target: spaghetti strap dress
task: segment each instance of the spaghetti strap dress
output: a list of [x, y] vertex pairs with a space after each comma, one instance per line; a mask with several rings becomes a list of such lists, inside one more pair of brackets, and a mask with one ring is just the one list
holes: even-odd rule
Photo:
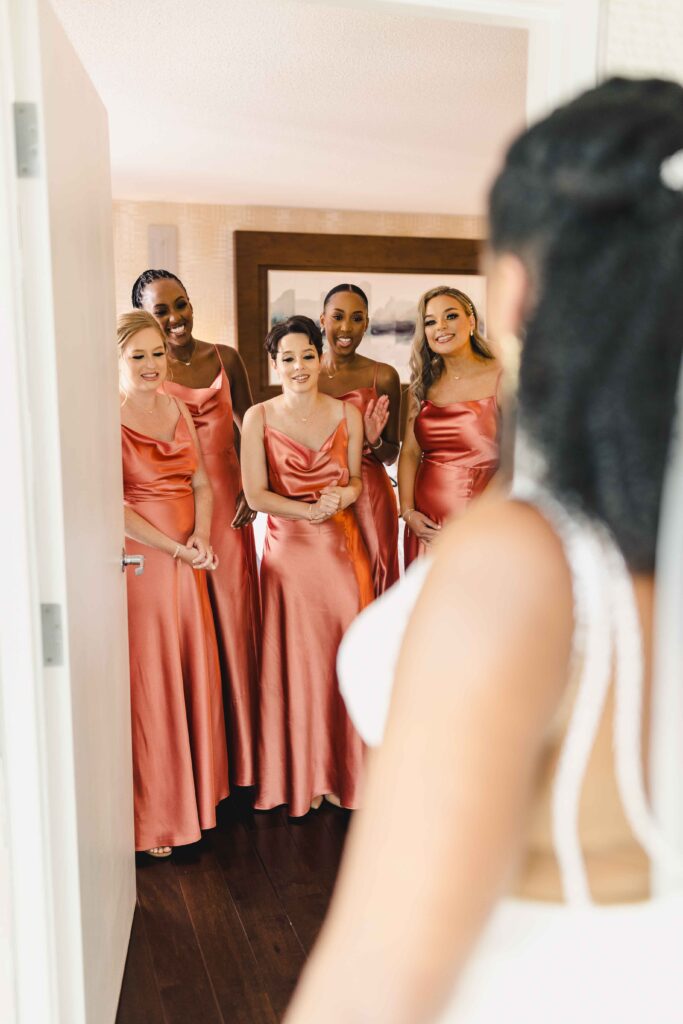
[[[192, 843], [200, 838], [201, 830], [215, 826], [215, 806], [229, 794], [228, 768], [218, 655], [205, 574], [155, 548], [126, 538], [126, 553], [145, 556], [143, 574], [127, 573], [128, 614], [134, 791], [135, 845], [138, 850]], [[191, 480], [197, 466], [197, 453], [184, 416], [180, 414], [172, 442], [151, 438], [122, 424], [124, 503], [165, 534], [183, 544], [194, 530], [195, 505]]]
[[[336, 660], [339, 643], [352, 620], [374, 597], [370, 561], [351, 506], [319, 524], [269, 515], [261, 565], [263, 620], [259, 713], [259, 780], [255, 808], [268, 809], [286, 803], [291, 816], [302, 816], [309, 811], [312, 799], [322, 794], [336, 794], [345, 808], [358, 807], [365, 747], [348, 716], [338, 688]], [[348, 484], [348, 430], [345, 416], [318, 450], [313, 450], [267, 424], [264, 417], [264, 441], [271, 491], [306, 504], [317, 501], [324, 486]]]
[[237, 497], [242, 487], [239, 463], [234, 443], [233, 414], [229, 379], [222, 364], [218, 375], [207, 388], [192, 388], [167, 380], [163, 390], [185, 402], [193, 418], [213, 494], [211, 544], [219, 560], [218, 569], [208, 574], [208, 586], [217, 638], [223, 688], [223, 696], [232, 780], [236, 786], [252, 786], [255, 781], [255, 737], [261, 612], [257, 563], [252, 525], [237, 529], [231, 528]]
[[[496, 396], [492, 395], [481, 399], [437, 405], [428, 400], [424, 401], [415, 419], [414, 431], [417, 442], [422, 452], [422, 459], [415, 478], [414, 497], [414, 508], [442, 526], [449, 518], [462, 514], [472, 499], [481, 494], [497, 470], [499, 456], [498, 433], [499, 414]], [[406, 568], [417, 558], [426, 553], [426, 547], [410, 529], [406, 528], [404, 535], [404, 555]]]
[[[521, 479], [516, 482], [512, 497], [535, 505], [553, 527], [563, 545], [572, 576], [575, 620], [572, 662], [576, 670], [577, 684], [553, 784], [551, 834], [563, 889], [564, 903], [507, 898], [499, 902], [445, 1006], [432, 1020], [434, 1024], [497, 1024], [501, 1021], [529, 1024], [576, 1024], [577, 1020], [605, 1024], [678, 1024], [683, 1018], [683, 972], [680, 968], [680, 951], [683, 947], [683, 851], [674, 848], [670, 835], [663, 835], [652, 814], [644, 783], [640, 745], [643, 666], [639, 620], [631, 578], [618, 547], [604, 529], [568, 511], [537, 484]], [[667, 873], [668, 887], [657, 897], [631, 903], [595, 904], [592, 900], [579, 830], [579, 811], [584, 778], [614, 673], [613, 745], [615, 773], [626, 818], [655, 871]], [[340, 652], [339, 675], [348, 711], [364, 739], [374, 746], [382, 740], [402, 635], [433, 561], [430, 557], [418, 560], [395, 587], [369, 608], [350, 629]], [[680, 796], [683, 773], [679, 759], [670, 761], [666, 787]], [[387, 638], [381, 652], [371, 658], [376, 634]], [[675, 721], [679, 753], [683, 742], [683, 720]]]
[[[363, 490], [353, 508], [371, 561], [375, 597], [379, 595], [399, 579], [398, 541], [398, 507], [395, 493], [385, 468], [374, 456], [370, 447], [366, 445], [363, 452], [362, 471]], [[378, 397], [376, 382], [379, 363], [376, 365], [372, 386], [354, 389], [340, 396], [340, 400], [351, 403], [364, 415], [370, 401], [376, 401]]]

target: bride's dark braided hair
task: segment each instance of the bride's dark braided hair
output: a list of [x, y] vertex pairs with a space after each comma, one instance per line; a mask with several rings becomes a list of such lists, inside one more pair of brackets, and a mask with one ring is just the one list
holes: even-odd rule
[[663, 184], [661, 162], [683, 148], [683, 88], [671, 82], [612, 79], [557, 111], [522, 135], [512, 146], [490, 196], [491, 242], [494, 251], [517, 253], [528, 266], [536, 299], [527, 321], [520, 379], [520, 424], [546, 460], [546, 483], [564, 500], [577, 505], [609, 526], [633, 571], [653, 570], [660, 500], [683, 344], [683, 192]]

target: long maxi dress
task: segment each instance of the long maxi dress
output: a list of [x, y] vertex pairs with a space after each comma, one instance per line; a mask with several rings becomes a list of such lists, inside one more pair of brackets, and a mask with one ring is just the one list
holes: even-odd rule
[[[259, 730], [259, 784], [255, 806], [264, 810], [287, 803], [292, 817], [306, 814], [314, 796], [335, 793], [345, 808], [357, 808], [365, 747], [349, 719], [337, 687], [336, 660], [340, 640], [358, 612], [374, 599], [369, 558], [351, 506], [320, 524], [269, 516], [261, 566], [263, 613]], [[348, 484], [348, 431], [345, 415], [317, 452], [264, 422], [264, 441], [271, 489], [282, 496], [309, 503], [318, 500], [322, 487]]]
[[[367, 445], [363, 451], [362, 468], [363, 491], [353, 508], [370, 558], [375, 596], [378, 596], [399, 579], [398, 542], [398, 508], [395, 493], [384, 466], [374, 457], [371, 449]], [[378, 395], [376, 386], [377, 364], [372, 386], [354, 389], [340, 396], [340, 400], [354, 404], [363, 416], [371, 400], [377, 401]]]
[[257, 695], [261, 613], [257, 564], [253, 528], [249, 525], [237, 530], [231, 527], [237, 498], [242, 486], [240, 468], [234, 443], [233, 412], [229, 379], [221, 362], [220, 372], [208, 387], [193, 388], [173, 382], [166, 382], [163, 389], [183, 400], [192, 415], [213, 492], [211, 544], [219, 560], [218, 568], [208, 575], [208, 586], [218, 643], [232, 782], [239, 786], [252, 786], [255, 781]]
[[[129, 571], [127, 581], [134, 789], [135, 845], [138, 850], [192, 843], [200, 838], [201, 830], [215, 826], [215, 806], [229, 794], [228, 770], [219, 663], [205, 574], [157, 549], [127, 538], [126, 553], [145, 555], [144, 571], [139, 577]], [[124, 502], [152, 525], [179, 542], [185, 542], [194, 529], [195, 506], [191, 480], [197, 466], [197, 453], [185, 419], [180, 414], [172, 442], [154, 439], [122, 425]]]
[[[499, 454], [498, 433], [499, 413], [496, 395], [480, 399], [437, 405], [428, 400], [423, 402], [414, 422], [415, 437], [422, 451], [422, 459], [415, 478], [414, 499], [415, 509], [441, 525], [454, 516], [462, 514], [472, 499], [483, 492], [498, 468]], [[405, 566], [426, 553], [426, 547], [407, 526], [404, 536]]]

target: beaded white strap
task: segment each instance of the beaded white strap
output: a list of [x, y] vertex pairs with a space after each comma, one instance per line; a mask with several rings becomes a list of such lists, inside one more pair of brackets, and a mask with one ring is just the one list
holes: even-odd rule
[[548, 492], [529, 478], [516, 476], [513, 497], [533, 504], [552, 526], [562, 543], [572, 577], [574, 620], [571, 673], [581, 668], [575, 704], [559, 757], [552, 797], [552, 834], [565, 900], [573, 904], [590, 904], [591, 896], [579, 833], [580, 798], [587, 766], [603, 712], [611, 676], [612, 645], [604, 552], [599, 531], [584, 519], [569, 512]]
[[643, 656], [640, 624], [632, 582], [622, 555], [614, 543], [610, 543], [607, 553], [616, 658], [616, 700], [614, 724], [614, 737], [616, 778], [625, 814], [636, 837], [648, 854], [651, 860], [673, 874], [683, 876], [683, 853], [675, 849], [655, 820], [648, 803], [642, 768], [642, 740]]

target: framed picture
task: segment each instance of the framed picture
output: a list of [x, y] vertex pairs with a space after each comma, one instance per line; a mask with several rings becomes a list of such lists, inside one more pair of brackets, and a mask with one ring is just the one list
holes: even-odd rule
[[403, 384], [408, 384], [408, 359], [416, 322], [417, 300], [426, 289], [442, 284], [453, 285], [471, 296], [483, 322], [486, 315], [486, 281], [479, 271], [479, 257], [483, 242], [476, 240], [440, 239], [289, 233], [239, 232], [235, 232], [235, 281], [238, 347], [248, 371], [255, 400], [260, 402], [280, 391], [262, 343], [271, 325], [297, 312], [318, 320], [325, 294], [335, 285], [346, 281], [359, 285], [369, 297], [370, 325], [360, 350], [369, 357], [395, 365]]

